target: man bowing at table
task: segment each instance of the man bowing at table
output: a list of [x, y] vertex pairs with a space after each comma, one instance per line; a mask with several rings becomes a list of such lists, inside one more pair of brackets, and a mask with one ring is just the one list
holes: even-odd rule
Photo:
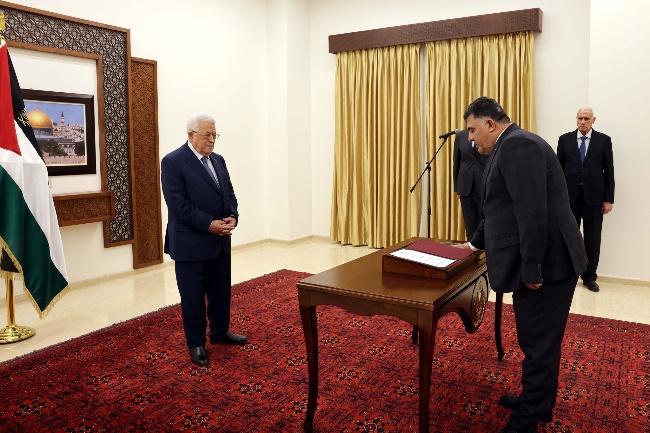
[[482, 219], [474, 236], [462, 247], [485, 250], [490, 284], [495, 292], [513, 292], [513, 306], [519, 345], [525, 356], [522, 366], [522, 390], [519, 396], [503, 395], [500, 402], [513, 411], [502, 433], [536, 433], [538, 423], [551, 421], [556, 398], [561, 354], [561, 345], [578, 276], [586, 269], [587, 259], [582, 238], [569, 204], [565, 181], [560, 164], [552, 148], [544, 140], [512, 123], [503, 109], [493, 98], [481, 97], [470, 104], [464, 114], [469, 132], [468, 140], [473, 140], [479, 152], [490, 156], [486, 163], [482, 189]]

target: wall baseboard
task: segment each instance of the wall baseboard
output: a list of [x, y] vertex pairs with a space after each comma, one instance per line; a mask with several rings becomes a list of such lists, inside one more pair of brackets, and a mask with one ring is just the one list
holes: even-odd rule
[[625, 278], [614, 277], [604, 276], [599, 275], [597, 280], [608, 283], [626, 285], [633, 286], [650, 287], [650, 281], [641, 280]]
[[[96, 284], [116, 279], [132, 276], [146, 272], [157, 270], [169, 266], [173, 265], [174, 261], [170, 260], [162, 263], [138, 269], [131, 270], [119, 273], [102, 276], [70, 283], [70, 290], [78, 290]], [[231, 249], [235, 251], [260, 245], [269, 243], [273, 243], [287, 245], [293, 245], [304, 241], [313, 239], [326, 241], [330, 241], [330, 238], [326, 236], [310, 235], [290, 240], [284, 240], [268, 238], [240, 245], [235, 246]], [[14, 304], [27, 301], [27, 297], [24, 293], [14, 294]], [[6, 299], [2, 298], [0, 301], [0, 307], [6, 307]]]
[[[135, 270], [126, 271], [121, 273], [113, 274], [71, 283], [70, 286], [71, 290], [78, 290], [95, 284], [117, 279], [131, 276], [173, 265], [174, 262], [170, 260], [163, 263]], [[235, 251], [266, 244], [273, 244], [292, 245], [309, 240], [317, 240], [331, 242], [335, 243], [327, 236], [313, 235], [309, 235], [291, 240], [284, 240], [268, 238], [248, 243], [235, 246], [231, 249]], [[644, 287], [650, 288], [650, 281], [625, 278], [613, 277], [599, 275], [599, 281], [608, 283]], [[27, 301], [27, 296], [23, 293], [14, 295], [14, 303]], [[0, 307], [6, 307], [6, 298], [0, 299]]]
[[[71, 290], [78, 290], [96, 284], [112, 280], [136, 275], [154, 270], [161, 269], [174, 263], [173, 261], [169, 261], [144, 268], [131, 270], [119, 273], [107, 275], [75, 282], [69, 284]], [[18, 294], [14, 294], [14, 305], [28, 300], [26, 293], [20, 293]], [[6, 307], [6, 299], [0, 299], [0, 307]], [[20, 289], [24, 291], [24, 288]]]
[[312, 235], [306, 236], [290, 240], [285, 240], [269, 238], [256, 241], [235, 246], [231, 247], [234, 251], [255, 246], [268, 243], [273, 243], [287, 245], [291, 245], [299, 243], [304, 241], [313, 239], [316, 240], [330, 241], [333, 242], [328, 236]]

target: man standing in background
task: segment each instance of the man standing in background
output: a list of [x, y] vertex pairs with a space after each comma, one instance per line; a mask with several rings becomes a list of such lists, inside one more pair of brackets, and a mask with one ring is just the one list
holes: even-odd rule
[[581, 276], [584, 285], [593, 292], [599, 292], [596, 272], [599, 261], [603, 216], [609, 213], [613, 209], [615, 187], [612, 142], [610, 137], [602, 133], [593, 130], [592, 126], [596, 119], [591, 108], [581, 108], [577, 114], [577, 123], [578, 129], [559, 136], [557, 155], [565, 175], [571, 208], [579, 226], [583, 222], [584, 242], [589, 262], [586, 270]]
[[214, 119], [207, 114], [196, 113], [187, 120], [187, 132], [188, 140], [162, 160], [161, 167], [162, 189], [168, 209], [168, 220], [164, 249], [175, 261], [175, 271], [181, 302], [183, 325], [191, 361], [200, 366], [208, 365], [208, 358], [205, 351], [206, 328], [209, 324], [210, 343], [216, 343], [244, 345], [248, 338], [229, 332], [231, 292], [231, 234], [238, 222], [237, 202], [223, 156], [213, 153], [215, 142], [219, 136], [216, 132]]
[[464, 130], [457, 134], [454, 143], [453, 179], [454, 183], [454, 190], [460, 199], [467, 239], [471, 239], [478, 227], [480, 219], [480, 196], [484, 169], [488, 156], [480, 154], [472, 142], [468, 140], [468, 130]]

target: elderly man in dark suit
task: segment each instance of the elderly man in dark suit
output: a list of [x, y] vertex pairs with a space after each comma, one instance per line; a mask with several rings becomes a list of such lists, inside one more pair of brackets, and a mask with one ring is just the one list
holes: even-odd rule
[[471, 239], [477, 228], [480, 220], [480, 198], [483, 174], [486, 160], [489, 156], [480, 154], [472, 142], [467, 139], [469, 134], [466, 129], [457, 134], [454, 143], [453, 174], [454, 190], [460, 199], [462, 212], [465, 225], [467, 239]]
[[490, 283], [494, 292], [513, 292], [513, 304], [518, 341], [525, 358], [522, 364], [522, 390], [519, 396], [503, 395], [500, 402], [513, 411], [502, 433], [524, 433], [535, 432], [539, 422], [551, 421], [556, 398], [562, 341], [577, 280], [586, 267], [587, 260], [581, 235], [569, 205], [563, 173], [553, 149], [540, 137], [524, 130], [513, 124], [501, 106], [493, 99], [481, 97], [470, 104], [464, 114], [469, 132], [469, 139], [474, 141], [480, 153], [489, 155], [483, 179], [482, 196], [482, 219], [474, 236], [462, 248], [485, 249]]
[[610, 137], [591, 128], [596, 119], [591, 108], [581, 108], [577, 114], [577, 123], [578, 129], [559, 136], [557, 151], [557, 155], [565, 175], [571, 208], [579, 226], [583, 221], [584, 241], [589, 261], [587, 269], [581, 276], [584, 285], [593, 292], [599, 292], [599, 287], [597, 283], [597, 268], [599, 261], [603, 217], [613, 209], [615, 187], [612, 142]]
[[214, 119], [206, 114], [198, 113], [191, 116], [187, 122], [188, 141], [162, 159], [161, 168], [162, 189], [168, 209], [168, 220], [164, 249], [175, 261], [175, 271], [181, 299], [182, 317], [186, 340], [192, 362], [201, 366], [207, 365], [209, 361], [205, 351], [206, 327], [209, 321], [210, 342], [242, 345], [247, 341], [247, 337], [229, 332], [231, 292], [231, 233], [237, 225], [238, 219], [237, 202], [224, 158], [220, 155], [213, 153], [215, 142], [219, 136], [216, 132]]

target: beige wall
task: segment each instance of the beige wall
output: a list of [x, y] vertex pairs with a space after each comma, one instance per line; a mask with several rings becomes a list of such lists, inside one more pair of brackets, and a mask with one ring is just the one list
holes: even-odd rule
[[[650, 29], [647, 25], [647, 18], [650, 14], [650, 2], [627, 0], [622, 1], [592, 0], [591, 5], [589, 64], [589, 94], [586, 103], [594, 108], [597, 119], [593, 128], [611, 136], [613, 141], [616, 179], [616, 192], [613, 212], [605, 217], [599, 273], [604, 275], [650, 281], [650, 268], [645, 251], [650, 244], [650, 230], [647, 219], [650, 214], [650, 173], [648, 169], [649, 154], [645, 128], [650, 117], [648, 72], [650, 68], [650, 59], [647, 54], [647, 48], [650, 44]], [[566, 128], [573, 126], [568, 121]]]
[[267, 145], [265, 162], [268, 172], [266, 191], [268, 203], [268, 214], [265, 222], [267, 229], [265, 238], [288, 240], [296, 239], [311, 235], [311, 198], [310, 94], [309, 19], [309, 0], [269, 0], [267, 14], [267, 60], [266, 64], [268, 81], [267, 97]]
[[[172, 2], [168, 0], [93, 2], [84, 0], [17, 0], [19, 4], [130, 29], [132, 56], [158, 60], [160, 141], [161, 157], [184, 142], [185, 119], [194, 111], [207, 111], [217, 117], [218, 151], [226, 158], [240, 204], [241, 220], [233, 239], [235, 246], [268, 238], [290, 240], [309, 235], [329, 235], [333, 158], [335, 56], [328, 53], [327, 35], [368, 29], [536, 7], [543, 9], [543, 32], [535, 38], [538, 133], [555, 147], [558, 135], [575, 128], [575, 108], [584, 105], [593, 105], [598, 117], [596, 128], [613, 136], [617, 171], [617, 197], [614, 212], [605, 218], [601, 275], [650, 281], [650, 269], [637, 251], [650, 242], [641, 220], [649, 205], [632, 197], [644, 197], [649, 175], [641, 168], [643, 140], [623, 125], [643, 125], [648, 109], [639, 99], [648, 93], [643, 74], [649, 61], [636, 53], [650, 41], [650, 36], [642, 21], [650, 9], [643, 1], [578, 0], [571, 2], [552, 0], [518, 0], [449, 2], [438, 0], [258, 0], [232, 1], [225, 0]], [[130, 247], [103, 248], [99, 223], [62, 229], [62, 233], [71, 282], [131, 270]], [[15, 61], [21, 83], [29, 80], [39, 87], [43, 71], [19, 71], [21, 60]], [[69, 83], [70, 77], [51, 71], [56, 82]], [[94, 179], [87, 179], [88, 191], [96, 188]], [[65, 181], [55, 180], [53, 188], [60, 188]]]

